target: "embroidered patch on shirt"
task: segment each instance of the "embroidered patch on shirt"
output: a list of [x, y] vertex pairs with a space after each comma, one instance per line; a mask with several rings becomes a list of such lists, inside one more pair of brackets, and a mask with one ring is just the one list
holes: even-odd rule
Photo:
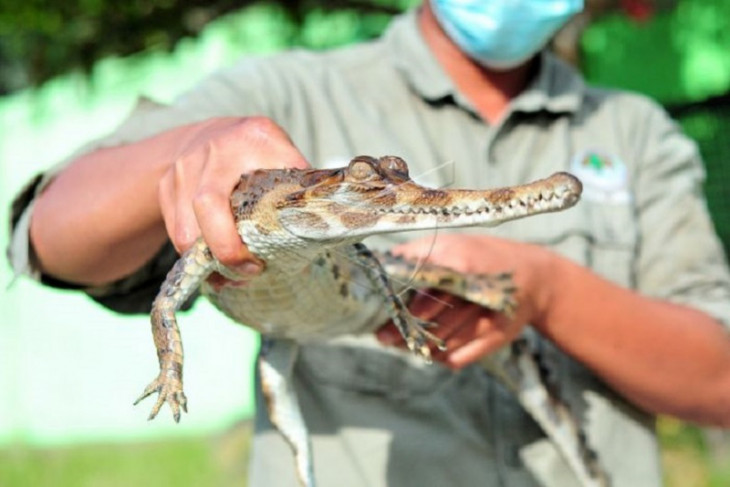
[[589, 150], [575, 154], [571, 164], [571, 172], [583, 182], [583, 199], [603, 203], [624, 204], [630, 202], [632, 198], [628, 186], [628, 171], [626, 166], [618, 156], [605, 154], [599, 151]]

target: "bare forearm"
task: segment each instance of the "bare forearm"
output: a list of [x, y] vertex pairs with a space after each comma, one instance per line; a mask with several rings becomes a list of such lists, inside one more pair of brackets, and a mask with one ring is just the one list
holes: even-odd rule
[[46, 273], [68, 281], [86, 284], [100, 284], [112, 281], [129, 274], [149, 260], [165, 242], [166, 234], [158, 202], [158, 185], [162, 176], [168, 169], [181, 145], [201, 129], [204, 124], [196, 124], [175, 129], [135, 144], [99, 150], [79, 158], [58, 175], [37, 200], [31, 224], [31, 238], [42, 269]]
[[551, 305], [538, 328], [568, 353], [595, 371], [609, 384], [634, 402], [653, 412], [670, 414], [694, 421], [730, 426], [730, 339], [725, 329], [704, 313], [686, 307], [644, 297], [615, 285], [570, 262], [560, 260], [553, 276], [555, 283]]

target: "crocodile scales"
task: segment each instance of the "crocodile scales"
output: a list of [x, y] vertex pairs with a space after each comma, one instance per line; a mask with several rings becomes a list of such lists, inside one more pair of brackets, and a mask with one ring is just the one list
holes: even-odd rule
[[[212, 303], [231, 318], [277, 340], [265, 341], [259, 361], [261, 381], [271, 420], [293, 449], [298, 477], [304, 487], [315, 487], [310, 440], [291, 380], [291, 371], [296, 359], [297, 344], [327, 339], [342, 334], [371, 333], [389, 317], [403, 336], [409, 349], [430, 362], [431, 347], [444, 348], [444, 343], [428, 331], [430, 325], [411, 315], [406, 306], [410, 295], [397, 283], [406, 282], [413, 288], [433, 288], [447, 291], [493, 310], [510, 314], [516, 305], [511, 275], [463, 275], [433, 264], [417, 264], [390, 255], [371, 252], [361, 242], [366, 236], [414, 230], [494, 225], [527, 216], [566, 209], [578, 202], [582, 188], [578, 179], [564, 172], [529, 184], [490, 190], [443, 190], [423, 187], [410, 180], [407, 164], [401, 158], [357, 156], [344, 168], [323, 170], [309, 169], [258, 170], [242, 176], [230, 199], [239, 234], [252, 253], [265, 262], [265, 270], [242, 286], [215, 286], [206, 280], [214, 271], [237, 280], [242, 279], [217, 261], [201, 238], [173, 266], [152, 306], [152, 329], [161, 371], [135, 403], [156, 392], [160, 393], [149, 417], [154, 418], [167, 401], [177, 422], [187, 405], [182, 385], [183, 350], [174, 312], [199, 288]], [[591, 487], [608, 486], [607, 478], [571, 411], [547, 387], [538, 360], [524, 340], [519, 340], [484, 359], [484, 366], [511, 391], [560, 452], [581, 485]]]

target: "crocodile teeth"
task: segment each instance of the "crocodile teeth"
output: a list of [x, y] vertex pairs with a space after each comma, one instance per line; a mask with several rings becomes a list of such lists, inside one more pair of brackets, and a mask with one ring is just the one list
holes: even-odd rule
[[481, 206], [476, 208], [464, 207], [453, 207], [449, 208], [435, 207], [423, 207], [409, 208], [405, 207], [395, 208], [379, 208], [375, 211], [380, 214], [416, 215], [420, 214], [427, 215], [438, 215], [458, 217], [463, 215], [468, 216], [479, 214], [494, 212], [499, 213], [518, 211], [522, 209], [539, 208], [557, 199], [561, 199], [564, 195], [553, 192], [541, 192], [534, 195], [525, 195], [523, 198], [508, 202], [501, 206]]

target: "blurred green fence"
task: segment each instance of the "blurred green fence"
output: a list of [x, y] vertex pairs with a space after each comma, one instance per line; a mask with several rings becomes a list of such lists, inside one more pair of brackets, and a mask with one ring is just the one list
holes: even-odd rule
[[730, 113], [730, 91], [724, 95], [712, 97], [696, 102], [670, 106], [669, 110], [673, 117], [679, 121], [684, 129], [698, 144], [705, 163], [707, 174], [707, 180], [705, 190], [708, 200], [708, 205], [718, 233], [723, 242], [727, 255], [730, 255], [730, 187], [727, 182], [730, 177]]

